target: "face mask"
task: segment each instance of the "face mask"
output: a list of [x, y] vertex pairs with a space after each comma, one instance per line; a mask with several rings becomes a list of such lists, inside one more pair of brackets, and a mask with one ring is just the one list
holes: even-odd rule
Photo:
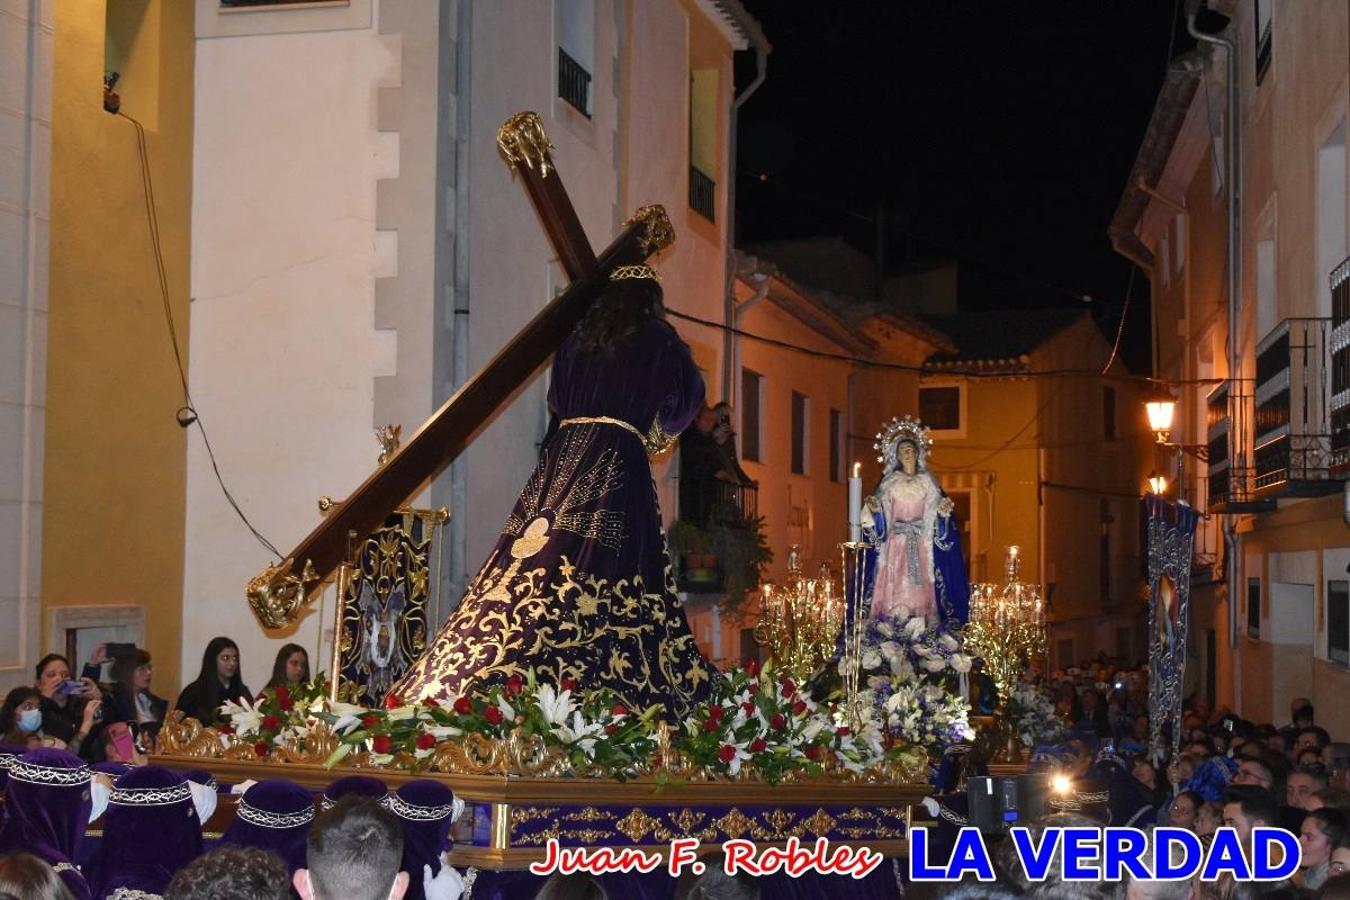
[[34, 733], [40, 729], [42, 722], [42, 714], [40, 709], [30, 709], [21, 711], [18, 722], [20, 730], [29, 733]]
[[100, 779], [94, 779], [90, 786], [92, 806], [90, 814], [90, 822], [97, 820], [105, 812], [109, 802], [110, 794], [109, 788]]

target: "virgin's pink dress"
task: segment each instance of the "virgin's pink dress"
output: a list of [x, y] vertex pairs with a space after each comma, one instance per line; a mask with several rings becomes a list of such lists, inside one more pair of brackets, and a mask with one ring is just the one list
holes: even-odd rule
[[885, 541], [879, 551], [870, 614], [874, 617], [895, 616], [902, 606], [912, 615], [935, 617], [937, 613], [932, 566], [932, 535], [938, 500], [937, 488], [926, 478], [895, 477], [883, 485], [878, 497], [885, 522]]

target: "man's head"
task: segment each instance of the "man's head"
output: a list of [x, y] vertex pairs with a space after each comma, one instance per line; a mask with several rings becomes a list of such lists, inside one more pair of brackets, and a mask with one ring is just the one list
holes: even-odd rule
[[695, 424], [698, 430], [706, 434], [712, 432], [716, 424], [716, 417], [713, 408], [705, 406], [698, 413], [695, 418]]
[[1248, 843], [1253, 827], [1273, 827], [1279, 824], [1279, 810], [1274, 797], [1268, 790], [1247, 786], [1236, 786], [1229, 788], [1224, 797], [1223, 824], [1234, 828], [1244, 845]]
[[1301, 727], [1296, 736], [1293, 750], [1295, 757], [1305, 750], [1311, 749], [1320, 752], [1330, 741], [1330, 736], [1323, 728], [1312, 725]]
[[1309, 709], [1308, 718], [1311, 719], [1312, 701], [1306, 697], [1295, 697], [1290, 702], [1289, 710], [1291, 722], [1296, 722], [1299, 717], [1300, 710]]
[[222, 845], [216, 849], [197, 858], [175, 874], [164, 894], [165, 900], [227, 900], [246, 896], [255, 900], [289, 900], [291, 895], [286, 864], [275, 854], [256, 848], [228, 845]]
[[370, 798], [350, 795], [341, 799], [332, 808], [317, 815], [309, 833], [307, 848], [307, 868], [297, 869], [292, 882], [303, 900], [336, 900], [340, 898], [355, 900], [399, 900], [407, 889], [409, 876], [400, 870], [403, 851], [403, 833], [396, 817]]
[[1308, 802], [1313, 794], [1327, 786], [1327, 779], [1325, 771], [1319, 766], [1309, 766], [1298, 768], [1286, 777], [1286, 805], [1300, 809], [1309, 810]]
[[1238, 769], [1233, 778], [1234, 784], [1258, 787], [1268, 791], [1272, 788], [1274, 777], [1273, 773], [1266, 763], [1257, 759], [1243, 759], [1239, 764]]

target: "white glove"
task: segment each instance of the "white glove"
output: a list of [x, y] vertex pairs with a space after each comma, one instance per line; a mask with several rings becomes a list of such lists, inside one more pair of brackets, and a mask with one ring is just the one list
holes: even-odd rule
[[257, 784], [256, 780], [249, 779], [234, 785], [231, 789], [231, 793], [242, 796], [246, 793], [248, 789]]
[[938, 818], [940, 807], [935, 798], [927, 797], [922, 800], [921, 804], [931, 817]]
[[424, 893], [427, 900], [459, 900], [464, 890], [464, 880], [462, 875], [448, 863], [448, 854], [442, 853], [440, 858], [441, 864], [439, 873], [433, 877], [430, 865], [424, 865], [423, 882]]

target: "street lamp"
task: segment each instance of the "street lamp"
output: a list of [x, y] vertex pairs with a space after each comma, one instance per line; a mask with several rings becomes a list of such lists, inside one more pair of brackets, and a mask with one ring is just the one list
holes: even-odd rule
[[1166, 476], [1154, 470], [1150, 474], [1147, 479], [1149, 487], [1150, 493], [1159, 496], [1165, 495], [1168, 485], [1168, 480]]
[[1169, 396], [1165, 397], [1161, 396], [1145, 403], [1146, 412], [1150, 428], [1154, 433], [1157, 444], [1166, 444], [1170, 435], [1177, 402]]

